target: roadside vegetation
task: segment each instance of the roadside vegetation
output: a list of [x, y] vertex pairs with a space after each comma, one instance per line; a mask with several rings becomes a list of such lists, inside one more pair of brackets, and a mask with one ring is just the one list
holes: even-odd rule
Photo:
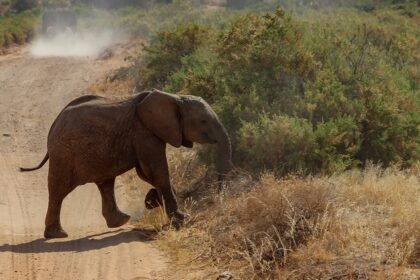
[[392, 164], [408, 167], [416, 163], [420, 157], [419, 142], [419, 99], [420, 31], [413, 19], [388, 10], [381, 10], [372, 14], [359, 13], [351, 9], [318, 11], [306, 11], [303, 15], [295, 16], [280, 9], [273, 12], [239, 15], [222, 27], [193, 23], [185, 23], [157, 33], [144, 49], [146, 53], [136, 61], [131, 69], [138, 89], [162, 88], [170, 92], [186, 93], [201, 96], [210, 102], [230, 132], [234, 149], [234, 160], [237, 165], [257, 175], [268, 170], [279, 176], [294, 172], [305, 174], [328, 173], [364, 166], [368, 160], [386, 167]]
[[[420, 213], [420, 187], [418, 167], [402, 171], [397, 167], [385, 168], [371, 164], [362, 169], [354, 169], [325, 176], [318, 175], [306, 177], [291, 175], [278, 179], [271, 173], [265, 173], [257, 180], [252, 180], [250, 175], [235, 175], [221, 194], [217, 193], [215, 184], [194, 153], [176, 151], [171, 158], [171, 174], [184, 207], [192, 217], [181, 231], [161, 230], [167, 221], [163, 213], [158, 209], [148, 213], [138, 224], [142, 227], [153, 227], [160, 233], [158, 244], [173, 257], [177, 268], [174, 279], [215, 279], [226, 271], [236, 279], [418, 279], [420, 272], [420, 228], [417, 220]], [[125, 184], [138, 186], [133, 180]]]
[[36, 13], [31, 11], [27, 11], [20, 13], [14, 13], [8, 14], [4, 16], [0, 16], [0, 50], [6, 48], [10, 47], [14, 45], [20, 45], [28, 42], [34, 37], [36, 25], [38, 21]]

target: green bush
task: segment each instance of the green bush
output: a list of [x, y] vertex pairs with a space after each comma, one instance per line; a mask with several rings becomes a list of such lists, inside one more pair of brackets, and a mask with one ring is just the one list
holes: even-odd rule
[[144, 68], [141, 72], [143, 84], [148, 87], [160, 87], [172, 91], [200, 95], [212, 104], [230, 133], [234, 147], [234, 159], [237, 165], [254, 171], [273, 170], [279, 175], [296, 170], [307, 172], [332, 172], [363, 164], [368, 161], [387, 165], [395, 163], [407, 166], [419, 160], [420, 126], [419, 86], [420, 74], [419, 31], [414, 20], [388, 9], [370, 13], [361, 13], [351, 9], [337, 9], [333, 11], [310, 11], [294, 19], [281, 10], [264, 14], [247, 14], [238, 17], [225, 26], [212, 28], [185, 25], [158, 33], [147, 47]]
[[349, 116], [343, 116], [341, 117], [333, 118], [325, 122], [318, 123], [314, 133], [317, 146], [311, 153], [313, 153], [313, 159], [311, 171], [322, 171], [327, 172], [342, 171], [358, 164], [356, 157], [357, 153], [360, 149], [361, 136], [358, 125], [354, 118]]
[[345, 9], [332, 17], [329, 13], [308, 13], [304, 21], [295, 20], [281, 10], [263, 15], [249, 14], [238, 17], [228, 25], [216, 31], [207, 27], [201, 28], [196, 25], [184, 25], [159, 33], [146, 48], [146, 62], [142, 71], [143, 84], [149, 87], [160, 87], [171, 91], [188, 93], [202, 96], [212, 104], [230, 133], [234, 147], [234, 157], [237, 164], [252, 171], [273, 170], [279, 175], [296, 170], [308, 172], [333, 172], [362, 164], [368, 160], [386, 165], [397, 163], [407, 166], [419, 160], [419, 74], [420, 56], [418, 47], [420, 34], [413, 21], [394, 12], [379, 12], [373, 16]]
[[263, 115], [256, 121], [243, 124], [241, 128], [238, 132], [238, 150], [240, 154], [237, 158], [247, 166], [257, 171], [271, 170], [278, 174], [283, 174], [292, 171], [306, 171], [312, 168], [309, 162], [314, 162], [314, 151], [316, 148], [316, 141], [312, 126], [306, 119], [295, 118], [286, 116], [273, 116], [269, 117]]
[[37, 19], [36, 13], [29, 11], [16, 14], [9, 14], [6, 16], [0, 17], [0, 48], [6, 48], [14, 44], [22, 44], [29, 41], [34, 35]]
[[145, 83], [141, 86], [148, 87], [155, 87], [162, 88], [166, 86], [173, 73], [182, 68], [184, 58], [192, 54], [209, 39], [209, 29], [195, 24], [184, 24], [182, 25], [177, 25], [176, 28], [170, 31], [162, 31], [157, 33], [152, 39], [153, 48], [145, 47], [145, 51], [149, 54], [144, 60], [145, 66], [141, 73], [142, 81]]
[[[365, 19], [355, 14], [348, 14], [344, 17], [338, 17], [328, 25], [324, 22], [318, 25], [310, 38], [315, 57], [323, 66], [314, 83], [307, 90], [308, 101], [315, 106], [311, 113], [311, 118], [314, 124], [324, 119], [335, 118], [337, 114], [345, 113], [352, 116], [360, 127], [361, 143], [356, 158], [363, 162], [370, 160], [388, 165], [392, 162], [407, 164], [418, 159], [418, 143], [419, 139], [418, 130], [419, 121], [417, 112], [419, 111], [418, 94], [419, 90], [417, 81], [419, 78], [417, 70], [419, 66], [419, 50], [415, 47], [419, 42], [419, 33], [411, 21], [393, 13], [385, 12]], [[349, 30], [349, 24], [355, 28]]]

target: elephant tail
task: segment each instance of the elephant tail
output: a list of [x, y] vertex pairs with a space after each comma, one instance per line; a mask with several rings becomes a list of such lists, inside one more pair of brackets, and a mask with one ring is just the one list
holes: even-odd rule
[[47, 162], [49, 158], [49, 154], [47, 153], [42, 161], [37, 167], [31, 168], [24, 168], [20, 167], [20, 171], [23, 172], [25, 172], [37, 170], [39, 169]]

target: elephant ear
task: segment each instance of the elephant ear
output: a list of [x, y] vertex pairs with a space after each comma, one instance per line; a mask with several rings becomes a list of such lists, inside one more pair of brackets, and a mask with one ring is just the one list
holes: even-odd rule
[[154, 89], [137, 107], [137, 112], [143, 124], [155, 135], [163, 141], [175, 147], [180, 147], [182, 143], [182, 134], [179, 110], [177, 97], [173, 95], [155, 90]]

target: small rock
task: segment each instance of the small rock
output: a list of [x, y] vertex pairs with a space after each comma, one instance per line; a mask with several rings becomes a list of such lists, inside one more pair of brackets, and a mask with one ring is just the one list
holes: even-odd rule
[[11, 137], [11, 134], [7, 133], [4, 133], [3, 136], [6, 137]]
[[227, 271], [226, 271], [222, 273], [217, 277], [217, 279], [215, 280], [229, 280], [233, 279], [233, 277], [231, 273]]

